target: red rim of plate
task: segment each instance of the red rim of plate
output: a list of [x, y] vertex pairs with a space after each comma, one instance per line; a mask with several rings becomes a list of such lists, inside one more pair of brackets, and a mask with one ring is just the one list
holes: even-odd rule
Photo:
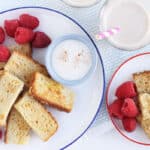
[[118, 132], [124, 137], [130, 141], [135, 143], [147, 146], [150, 146], [150, 144], [145, 143], [141, 142], [139, 142], [131, 138], [130, 138], [123, 133], [117, 126], [113, 120], [109, 113], [108, 106], [109, 106], [108, 101], [108, 93], [110, 86], [112, 82], [112, 81], [122, 66], [123, 66], [128, 62], [133, 59], [144, 55], [150, 54], [150, 52], [145, 52], [147, 53], [142, 53], [131, 57], [125, 61], [116, 69], [111, 78], [108, 84], [108, 86], [106, 90], [106, 107], [110, 118], [112, 122], [112, 123]]

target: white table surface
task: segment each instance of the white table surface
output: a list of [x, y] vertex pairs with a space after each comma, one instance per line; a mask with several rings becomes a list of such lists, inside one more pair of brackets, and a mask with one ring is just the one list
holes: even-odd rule
[[93, 129], [91, 129], [78, 141], [68, 148], [68, 150], [100, 150], [100, 149], [105, 150], [138, 150], [149, 150], [150, 148], [149, 146], [145, 146], [136, 144], [131, 142], [127, 140], [118, 133], [117, 131], [113, 130], [110, 131], [100, 135], [96, 132], [98, 132], [98, 130], [93, 132], [91, 130]]
[[[146, 150], [150, 149], [150, 147], [136, 144], [129, 141], [123, 137], [116, 131], [115, 130], [109, 121], [107, 114], [104, 110], [105, 110], [105, 104], [103, 104], [103, 108], [102, 109], [98, 115], [97, 119], [94, 123], [93, 127], [90, 128], [85, 135], [68, 148], [66, 149], [71, 150], [92, 150], [90, 149], [97, 150], [103, 149], [108, 150], [113, 149], [118, 150], [122, 149], [123, 150]], [[75, 19], [79, 21], [89, 32], [90, 34], [94, 34], [91, 32], [93, 32], [98, 30], [98, 25], [99, 19], [97, 18], [96, 20], [98, 10], [99, 6], [92, 6], [96, 9], [90, 8], [81, 10], [83, 14], [81, 16], [80, 13], [76, 10], [78, 9], [73, 9], [58, 0], [4, 0], [6, 1], [1, 1], [0, 7], [0, 11], [16, 7], [27, 6], [40, 6], [47, 7], [55, 9], [62, 11], [68, 15], [73, 14], [72, 17], [75, 16]], [[106, 83], [107, 83], [116, 67], [122, 62], [129, 57], [141, 52], [150, 51], [150, 47], [149, 45], [142, 49], [136, 52], [128, 52], [117, 50], [110, 45], [108, 44], [110, 43], [103, 41], [105, 42], [97, 43], [97, 45], [101, 50], [102, 58], [104, 59], [104, 64], [106, 69]], [[111, 62], [111, 56], [114, 52], [115, 51], [116, 53], [116, 57], [115, 61], [118, 63]], [[92, 12], [93, 17], [91, 18], [87, 18], [89, 17], [85, 14], [91, 14]], [[92, 22], [95, 24], [90, 24], [90, 22]], [[103, 56], [107, 56], [107, 61], [106, 58]], [[64, 9], [65, 7], [70, 9]], [[82, 16], [85, 15], [85, 17]]]

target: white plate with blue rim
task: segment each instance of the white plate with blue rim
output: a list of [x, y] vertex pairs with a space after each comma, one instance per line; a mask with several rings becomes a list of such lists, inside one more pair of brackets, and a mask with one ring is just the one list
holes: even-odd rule
[[[34, 149], [39, 150], [43, 149], [45, 150], [54, 149], [52, 150], [62, 149], [66, 148], [80, 138], [87, 130], [91, 125], [95, 119], [97, 114], [100, 109], [103, 99], [105, 84], [105, 80], [104, 69], [102, 59], [99, 51], [95, 44], [90, 36], [82, 26], [70, 17], [69, 17], [62, 13], [51, 9], [39, 7], [23, 7], [21, 8], [16, 8], [9, 10], [4, 11], [0, 13], [0, 25], [4, 26], [3, 25], [4, 19], [11, 19], [18, 18], [19, 15], [23, 13], [28, 13], [39, 18], [40, 22], [39, 27], [35, 30], [40, 30], [46, 32], [52, 39], [52, 44], [57, 39], [62, 36], [70, 34], [77, 34], [86, 38], [87, 38], [93, 47], [93, 51], [96, 51], [97, 63], [95, 70], [86, 81], [81, 84], [74, 86], [69, 86], [75, 93], [75, 100], [73, 110], [69, 113], [62, 112], [52, 108], [47, 108], [53, 115], [57, 121], [59, 126], [58, 130], [54, 136], [53, 136], [46, 142], [41, 141], [37, 135], [31, 132], [31, 136], [30, 140], [28, 144], [24, 146], [12, 145], [6, 145], [2, 140], [0, 144], [0, 149], [15, 150], [19, 149], [20, 150], [29, 150]], [[44, 58], [47, 48], [42, 49], [33, 49], [33, 57], [38, 61], [43, 64], [45, 60]], [[13, 39], [7, 37], [6, 43], [4, 44], [8, 45], [13, 42]]]

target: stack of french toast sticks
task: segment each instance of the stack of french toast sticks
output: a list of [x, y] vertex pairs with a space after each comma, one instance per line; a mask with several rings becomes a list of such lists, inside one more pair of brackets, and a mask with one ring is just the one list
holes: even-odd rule
[[45, 107], [45, 105], [56, 108], [62, 111], [69, 112], [72, 110], [73, 104], [74, 96], [73, 92], [69, 89], [51, 79], [46, 70], [45, 67], [38, 62], [34, 60], [31, 55], [33, 53], [29, 44], [24, 45], [16, 45], [10, 47], [11, 52], [11, 56], [8, 61], [9, 62], [4, 63], [0, 63], [0, 97], [0, 126], [5, 128], [5, 143], [24, 144], [28, 143], [30, 136], [30, 130], [33, 130], [43, 141], [47, 141], [56, 131], [58, 127], [58, 123], [52, 115]]
[[138, 117], [139, 118], [137, 118], [143, 129], [150, 139], [150, 71], [145, 71], [143, 72], [133, 74], [133, 78], [136, 85], [137, 90], [138, 94], [138, 98], [139, 108], [141, 112]]

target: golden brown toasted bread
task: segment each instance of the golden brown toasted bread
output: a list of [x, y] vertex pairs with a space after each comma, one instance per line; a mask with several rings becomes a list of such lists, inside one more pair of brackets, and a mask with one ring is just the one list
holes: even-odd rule
[[30, 89], [29, 91], [31, 95], [41, 102], [47, 104], [49, 104], [51, 106], [67, 112], [69, 112], [71, 111], [73, 106], [74, 96], [73, 92], [62, 85], [56, 82], [50, 78], [38, 72], [36, 72], [33, 76], [33, 80], [31, 84]]
[[[14, 51], [18, 51], [28, 56], [31, 56], [32, 52], [32, 51], [31, 47], [29, 43], [25, 44], [15, 44], [8, 47], [11, 53]], [[7, 62], [0, 62], [0, 69], [3, 69], [6, 63]]]
[[150, 94], [146, 93], [141, 93], [140, 95], [139, 93], [139, 98], [138, 99], [140, 108], [142, 115], [142, 119], [145, 120], [150, 119]]
[[30, 128], [29, 126], [20, 114], [15, 108], [12, 108], [12, 109], [7, 120], [7, 125], [5, 135], [5, 143], [10, 144], [27, 144], [30, 136], [29, 134]]
[[140, 125], [142, 121], [142, 115], [140, 113], [136, 118], [137, 121]]
[[15, 107], [25, 120], [28, 124], [33, 130], [43, 141], [47, 141], [56, 131], [58, 127], [58, 125], [56, 121], [52, 115], [36, 100], [32, 97], [26, 92], [23, 96], [23, 97], [19, 99], [19, 100], [15, 105]]
[[13, 75], [6, 71], [1, 71], [0, 74], [0, 93], [1, 91], [0, 98], [0, 126], [5, 126], [6, 124], [6, 120], [9, 113], [12, 107], [12, 106], [16, 100], [20, 93], [23, 89], [24, 83], [19, 79]]
[[138, 115], [137, 119], [147, 136], [150, 138], [150, 71], [146, 71], [142, 72], [133, 74], [133, 78], [136, 85], [137, 90], [138, 94], [138, 100], [139, 108], [141, 112], [142, 113]]
[[133, 74], [133, 78], [136, 85], [136, 86], [138, 93], [150, 93], [150, 71], [143, 71], [145, 72], [137, 73]]
[[6, 70], [13, 74], [19, 78], [23, 81], [24, 81], [25, 85], [28, 86], [29, 86], [30, 81], [33, 73], [37, 71], [42, 73], [46, 75], [48, 75], [47, 71], [44, 66], [33, 60], [32, 58], [25, 55], [19, 52], [14, 51], [11, 56], [4, 68], [4, 70]]
[[150, 119], [143, 120], [142, 118], [141, 122], [141, 126], [148, 137], [150, 138]]
[[0, 70], [3, 70], [6, 63], [7, 62], [0, 62]]

